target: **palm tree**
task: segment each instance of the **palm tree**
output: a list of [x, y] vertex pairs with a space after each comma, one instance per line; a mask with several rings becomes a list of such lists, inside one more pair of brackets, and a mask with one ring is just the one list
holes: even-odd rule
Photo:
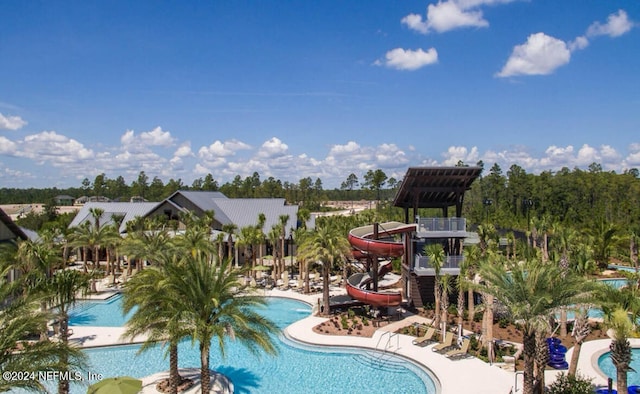
[[[89, 279], [87, 275], [75, 270], [61, 270], [56, 272], [48, 283], [49, 294], [48, 299], [51, 307], [57, 308], [57, 318], [59, 323], [60, 333], [60, 340], [64, 346], [68, 346], [68, 325], [69, 319], [68, 310], [78, 301], [78, 295], [86, 293], [89, 289]], [[66, 378], [61, 378], [58, 383], [58, 393], [65, 394], [69, 392], [69, 382]], [[68, 371], [70, 366], [70, 361], [66, 353], [61, 353], [60, 366], [63, 372]]]
[[[440, 272], [446, 257], [443, 249], [440, 244], [431, 244], [424, 247], [424, 252], [428, 258], [429, 265], [433, 268], [435, 273], [434, 280], [434, 321], [433, 323], [435, 327], [438, 327], [441, 321], [440, 314], [440, 305], [441, 301], [440, 292]], [[445, 332], [442, 330], [442, 337], [444, 341]]]
[[610, 356], [616, 369], [616, 384], [617, 392], [622, 393], [627, 392], [627, 373], [630, 368], [630, 364], [632, 359], [632, 355], [630, 343], [628, 339], [634, 330], [634, 325], [630, 319], [626, 310], [619, 308], [614, 311], [611, 316], [606, 319], [606, 323], [613, 331], [613, 338], [610, 345]]
[[[227, 239], [227, 259], [230, 261], [234, 261], [233, 250], [233, 235], [238, 227], [236, 225], [231, 223], [232, 224], [227, 224], [223, 225], [222, 230], [224, 232], [228, 234]], [[232, 265], [234, 264], [230, 265], [230, 269], [234, 266]]]
[[229, 260], [224, 260], [218, 264], [211, 264], [200, 256], [185, 255], [179, 264], [171, 264], [166, 267], [168, 279], [165, 286], [169, 294], [175, 295], [173, 308], [181, 311], [180, 319], [193, 341], [199, 343], [201, 366], [201, 386], [203, 394], [209, 392], [210, 378], [209, 360], [212, 340], [216, 337], [221, 355], [225, 355], [225, 337], [238, 340], [252, 352], [258, 354], [259, 349], [271, 354], [277, 353], [273, 335], [279, 330], [275, 324], [258, 313], [255, 309], [266, 304], [265, 298], [248, 295], [239, 296], [244, 289], [239, 282], [237, 272], [228, 273]]
[[[127, 255], [130, 270], [134, 261], [138, 261], [141, 266], [145, 260], [153, 264], [163, 259], [163, 251], [174, 242], [165, 228], [156, 230], [142, 231], [137, 231], [129, 234], [123, 241], [120, 247], [123, 254]], [[186, 247], [188, 242], [182, 239], [182, 243], [185, 248], [185, 253], [191, 253], [191, 249]]]
[[577, 367], [582, 345], [591, 331], [591, 327], [589, 323], [587, 311], [583, 306], [575, 310], [575, 316], [572, 334], [575, 342], [573, 349], [572, 355], [567, 373], [570, 376], [575, 376], [577, 371]]
[[83, 263], [83, 270], [86, 274], [88, 272], [87, 265], [87, 259], [88, 251], [91, 240], [91, 234], [92, 230], [91, 225], [87, 222], [85, 222], [79, 226], [72, 228], [68, 238], [68, 245], [73, 248], [77, 248], [81, 249], [81, 256]]
[[168, 342], [169, 366], [169, 386], [171, 394], [176, 394], [181, 380], [178, 368], [178, 342], [189, 335], [187, 328], [183, 325], [181, 310], [175, 308], [174, 300], [177, 296], [170, 291], [172, 287], [165, 285], [173, 279], [168, 277], [168, 272], [175, 274], [177, 270], [166, 270], [165, 267], [169, 264], [176, 264], [172, 255], [168, 254], [160, 266], [144, 270], [126, 282], [123, 292], [123, 311], [125, 315], [137, 307], [135, 311], [127, 323], [123, 337], [132, 339], [137, 336], [143, 334], [147, 334], [147, 339], [140, 348], [139, 352], [145, 351], [153, 347], [159, 340]]
[[[0, 298], [3, 302], [0, 312], [0, 371], [17, 371], [34, 372], [38, 378], [38, 371], [53, 371], [58, 370], [61, 360], [65, 358], [77, 369], [85, 366], [83, 354], [78, 349], [61, 342], [54, 342], [47, 339], [35, 342], [27, 341], [27, 336], [31, 334], [38, 334], [51, 317], [49, 313], [38, 308], [42, 295], [31, 292], [24, 293], [25, 284], [22, 277], [12, 282], [7, 281], [9, 271], [14, 268], [5, 254], [7, 248], [3, 247], [3, 256], [0, 260]], [[31, 390], [46, 391], [39, 379], [31, 380], [18, 380], [0, 379], [0, 392], [9, 391], [14, 388], [20, 388]]]
[[[240, 228], [240, 235], [237, 244], [239, 246], [243, 246], [246, 252], [248, 260], [245, 260], [244, 264], [251, 268], [255, 267], [255, 261], [257, 257], [256, 250], [256, 245], [262, 242], [263, 234], [256, 226], [251, 225]], [[255, 271], [252, 271], [250, 276], [255, 277]]]
[[199, 224], [194, 225], [190, 225], [185, 229], [184, 233], [176, 237], [174, 240], [185, 253], [189, 253], [195, 256], [197, 254], [202, 254], [204, 258], [209, 261], [213, 261], [213, 257], [215, 254], [214, 244], [210, 241], [210, 228]]
[[102, 245], [103, 237], [100, 235], [102, 227], [100, 222], [101, 218], [104, 213], [104, 209], [95, 207], [89, 209], [90, 214], [91, 214], [94, 220], [93, 231], [94, 236], [90, 245], [93, 249], [92, 253], [93, 255], [93, 259], [94, 269], [99, 268], [99, 252]]
[[[481, 257], [481, 249], [476, 245], [472, 244], [467, 246], [463, 249], [464, 257], [464, 262], [462, 267], [461, 265], [461, 271], [460, 276], [467, 281], [471, 282], [474, 280]], [[467, 286], [468, 319], [473, 320], [475, 313], [475, 307], [474, 288]], [[466, 275], [462, 275], [464, 271]]]
[[[47, 302], [48, 290], [47, 285], [53, 275], [54, 271], [60, 264], [60, 257], [57, 251], [49, 244], [45, 244], [42, 239], [36, 240], [29, 240], [19, 241], [15, 255], [15, 267], [21, 272], [21, 282], [23, 285], [23, 293], [37, 295], [40, 301], [40, 308], [43, 312], [47, 310]], [[40, 327], [40, 334], [42, 341], [47, 338], [46, 322]]]
[[613, 247], [617, 239], [617, 229], [614, 225], [609, 223], [604, 220], [600, 220], [593, 226], [588, 228], [588, 232], [593, 250], [593, 256], [599, 268], [603, 269], [607, 267], [609, 258]]
[[610, 346], [612, 360], [617, 372], [617, 388], [618, 392], [626, 392], [626, 378], [631, 356], [631, 352], [628, 338], [635, 329], [634, 323], [640, 316], [640, 290], [635, 286], [628, 286], [619, 289], [605, 284], [601, 284], [597, 287], [596, 298], [598, 303], [604, 315], [605, 324], [613, 330], [614, 337]]
[[285, 271], [286, 264], [285, 259], [285, 250], [286, 234], [286, 230], [287, 224], [289, 220], [289, 215], [284, 214], [279, 216], [279, 220], [277, 228], [280, 230], [280, 245], [281, 251], [280, 255], [281, 259], [281, 272]]
[[[560, 255], [559, 259], [556, 257], [560, 266], [562, 271], [565, 272], [569, 270], [570, 264], [570, 248], [574, 239], [576, 238], [576, 232], [557, 223], [552, 226], [554, 237], [551, 244], [554, 248], [556, 252], [555, 255]], [[567, 335], [567, 308], [561, 308], [560, 313], [560, 331], [559, 336], [564, 339]]]
[[493, 295], [509, 312], [514, 320], [523, 320], [524, 390], [524, 394], [533, 394], [535, 378], [534, 373], [536, 347], [536, 332], [541, 323], [547, 321], [549, 316], [561, 306], [576, 304], [584, 300], [586, 291], [591, 289], [590, 282], [583, 278], [572, 274], [562, 277], [560, 269], [557, 265], [543, 263], [538, 260], [529, 260], [522, 263], [507, 262], [503, 264], [489, 263], [483, 263], [480, 268], [482, 282], [478, 285], [470, 284], [481, 291]]
[[[438, 285], [441, 290], [441, 295], [440, 310], [439, 312], [441, 315], [442, 337], [442, 341], [444, 341], [447, 330], [449, 300], [449, 298], [452, 289], [451, 282], [451, 278], [449, 274], [445, 274], [445, 275], [441, 277], [440, 282]], [[438, 313], [438, 311], [435, 312]]]
[[306, 295], [310, 292], [309, 271], [309, 261], [300, 254], [300, 247], [303, 243], [304, 238], [310, 234], [306, 228], [298, 228], [293, 231], [293, 236], [298, 248], [296, 256], [296, 260], [299, 264], [299, 268], [300, 278], [303, 278], [303, 290]]
[[325, 225], [321, 227], [318, 227], [307, 235], [299, 245], [298, 250], [298, 256], [306, 261], [315, 261], [320, 262], [322, 266], [323, 282], [323, 304], [324, 308], [320, 311], [322, 315], [329, 315], [330, 311], [329, 282], [330, 271], [337, 258], [344, 258], [351, 253], [351, 248], [345, 236], [335, 226]]
[[[480, 252], [479, 255], [479, 263], [485, 264], [492, 260], [494, 263], [501, 264], [503, 257], [498, 248], [498, 236], [495, 228], [492, 224], [478, 225], [479, 245]], [[483, 305], [484, 307], [482, 325], [482, 342], [487, 351], [488, 360], [493, 361], [494, 357], [493, 330], [494, 308], [494, 294], [484, 292], [482, 295]]]

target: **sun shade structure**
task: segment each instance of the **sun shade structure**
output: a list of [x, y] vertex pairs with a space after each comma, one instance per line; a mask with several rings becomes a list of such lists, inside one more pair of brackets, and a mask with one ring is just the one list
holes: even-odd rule
[[482, 167], [472, 167], [457, 166], [453, 167], [409, 167], [393, 202], [394, 206], [405, 208], [405, 221], [409, 222], [408, 212], [411, 207], [415, 212], [419, 208], [442, 208], [446, 217], [448, 207], [456, 206], [456, 217], [461, 217], [463, 199], [465, 191], [469, 190], [473, 182], [482, 172]]

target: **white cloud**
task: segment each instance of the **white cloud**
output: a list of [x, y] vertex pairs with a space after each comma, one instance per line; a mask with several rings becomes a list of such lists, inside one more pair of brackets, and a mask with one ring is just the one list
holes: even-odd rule
[[381, 168], [393, 168], [406, 165], [409, 161], [405, 153], [394, 144], [380, 144], [375, 152], [375, 156], [376, 162]]
[[211, 160], [215, 158], [223, 157], [227, 157], [234, 156], [238, 151], [243, 150], [247, 150], [251, 148], [249, 145], [237, 140], [233, 139], [228, 141], [222, 142], [217, 140], [213, 143], [207, 147], [201, 147], [198, 152], [199, 157], [207, 160]]
[[14, 142], [5, 137], [1, 136], [0, 137], [0, 154], [4, 155], [8, 155], [10, 156], [14, 155], [17, 149], [17, 144]]
[[407, 25], [408, 29], [414, 30], [420, 33], [425, 34], [429, 32], [429, 26], [427, 22], [423, 20], [422, 16], [418, 14], [409, 14], [401, 19], [401, 23]]
[[120, 141], [122, 145], [127, 146], [134, 144], [135, 140], [135, 132], [132, 130], [126, 130], [124, 134], [121, 136]]
[[629, 146], [630, 152], [624, 160], [623, 163], [626, 168], [640, 167], [640, 143], [634, 143]]
[[183, 158], [184, 157], [192, 156], [194, 155], [191, 149], [191, 146], [189, 142], [184, 142], [186, 143], [181, 144], [178, 148], [174, 153], [174, 156]]
[[454, 0], [461, 8], [466, 9], [481, 6], [487, 5], [488, 6], [502, 4], [506, 4], [511, 3], [519, 0]]
[[448, 166], [452, 166], [456, 165], [460, 161], [469, 164], [474, 164], [478, 161], [479, 157], [478, 152], [478, 148], [474, 146], [469, 151], [467, 147], [461, 146], [450, 146], [447, 151], [448, 152], [443, 153], [444, 159], [442, 164]]
[[272, 159], [270, 158], [280, 157], [286, 154], [288, 150], [288, 146], [279, 139], [274, 137], [264, 142], [258, 152], [258, 157]]
[[594, 22], [587, 30], [587, 36], [594, 37], [605, 35], [612, 37], [617, 37], [622, 35], [631, 30], [633, 26], [633, 22], [629, 21], [627, 13], [623, 10], [620, 10], [616, 13], [609, 15], [605, 24], [601, 24], [600, 22]]
[[0, 112], [0, 130], [4, 129], [9, 130], [17, 130], [23, 127], [28, 123], [18, 116], [5, 116]]
[[174, 141], [173, 137], [171, 137], [171, 133], [167, 131], [163, 131], [161, 127], [158, 126], [151, 131], [141, 133], [140, 138], [142, 142], [150, 146], [162, 146], [167, 147], [172, 145]]
[[144, 152], [150, 147], [156, 146], [167, 147], [171, 146], [174, 142], [174, 139], [169, 131], [163, 131], [161, 127], [157, 127], [152, 130], [147, 132], [142, 132], [138, 137], [133, 130], [126, 130], [120, 139], [124, 149], [136, 152]]
[[568, 42], [568, 47], [571, 52], [573, 52], [577, 50], [581, 50], [585, 48], [589, 45], [589, 40], [584, 36], [578, 36], [577, 38], [572, 41]]
[[460, 28], [473, 27], [480, 28], [489, 26], [489, 22], [484, 18], [483, 13], [479, 8], [485, 6], [509, 3], [516, 0], [449, 0], [445, 1], [439, 1], [435, 4], [429, 4], [427, 8], [426, 19], [423, 19], [422, 15], [412, 13], [402, 18], [401, 23], [405, 25], [410, 29], [425, 34], [433, 31], [441, 33]]
[[547, 75], [553, 73], [557, 68], [566, 64], [570, 61], [571, 53], [565, 42], [540, 32], [529, 36], [526, 43], [518, 45], [514, 48], [510, 57], [501, 71], [495, 76], [502, 77], [507, 77], [521, 75]]
[[421, 49], [413, 50], [407, 50], [400, 48], [396, 48], [387, 52], [384, 60], [379, 60], [374, 63], [377, 65], [383, 65], [400, 70], [409, 70], [411, 71], [416, 70], [425, 66], [437, 63], [438, 59], [437, 51], [433, 48], [431, 48], [426, 52]]
[[584, 144], [578, 151], [576, 158], [577, 165], [582, 166], [587, 166], [592, 163], [601, 161], [601, 158], [599, 152], [597, 149], [586, 144]]
[[16, 155], [21, 157], [28, 158], [39, 164], [50, 164], [57, 167], [73, 163], [84, 161], [94, 158], [94, 151], [86, 148], [78, 141], [56, 133], [55, 131], [45, 131], [40, 133], [26, 136], [24, 140], [19, 145]]
[[360, 145], [353, 141], [349, 141], [344, 145], [335, 144], [337, 145], [332, 145], [329, 152], [329, 156], [335, 156], [339, 157], [353, 154], [361, 149]]
[[435, 4], [429, 4], [427, 11], [427, 19], [426, 23], [428, 30], [434, 30], [440, 33], [463, 27], [486, 27], [490, 25], [483, 17], [482, 11], [476, 9], [475, 11], [463, 8], [456, 2], [451, 1], [446, 1]]
[[603, 159], [607, 161], [619, 161], [621, 158], [620, 154], [612, 147], [609, 145], [603, 145], [600, 150], [600, 154]]

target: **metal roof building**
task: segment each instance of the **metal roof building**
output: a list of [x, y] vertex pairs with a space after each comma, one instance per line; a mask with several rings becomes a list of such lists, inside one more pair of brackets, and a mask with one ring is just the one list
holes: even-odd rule
[[159, 215], [165, 216], [169, 219], [179, 219], [181, 213], [192, 212], [201, 217], [206, 211], [214, 211], [213, 230], [222, 230], [223, 226], [233, 223], [237, 229], [248, 226], [257, 224], [259, 214], [265, 214], [264, 233], [268, 232], [272, 227], [280, 222], [280, 216], [289, 215], [285, 236], [289, 236], [291, 228], [297, 228], [297, 221], [298, 205], [286, 205], [284, 198], [231, 199], [219, 192], [195, 191], [177, 191], [162, 202], [88, 202], [81, 208], [72, 221], [69, 227], [74, 227], [86, 222], [94, 223], [95, 219], [91, 213], [91, 208], [98, 208], [104, 211], [99, 220], [101, 225], [107, 225], [112, 223], [115, 215], [124, 217], [118, 231], [122, 234], [126, 232], [127, 223], [137, 217], [151, 217]]

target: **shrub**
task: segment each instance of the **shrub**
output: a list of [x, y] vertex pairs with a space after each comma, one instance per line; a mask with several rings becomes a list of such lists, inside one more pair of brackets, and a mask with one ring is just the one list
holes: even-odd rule
[[551, 394], [592, 394], [594, 391], [594, 387], [590, 379], [578, 375], [574, 376], [569, 376], [564, 373], [560, 373], [552, 384], [547, 388], [546, 393]]
[[342, 328], [345, 329], [349, 329], [349, 323], [346, 315], [342, 315], [341, 320]]

